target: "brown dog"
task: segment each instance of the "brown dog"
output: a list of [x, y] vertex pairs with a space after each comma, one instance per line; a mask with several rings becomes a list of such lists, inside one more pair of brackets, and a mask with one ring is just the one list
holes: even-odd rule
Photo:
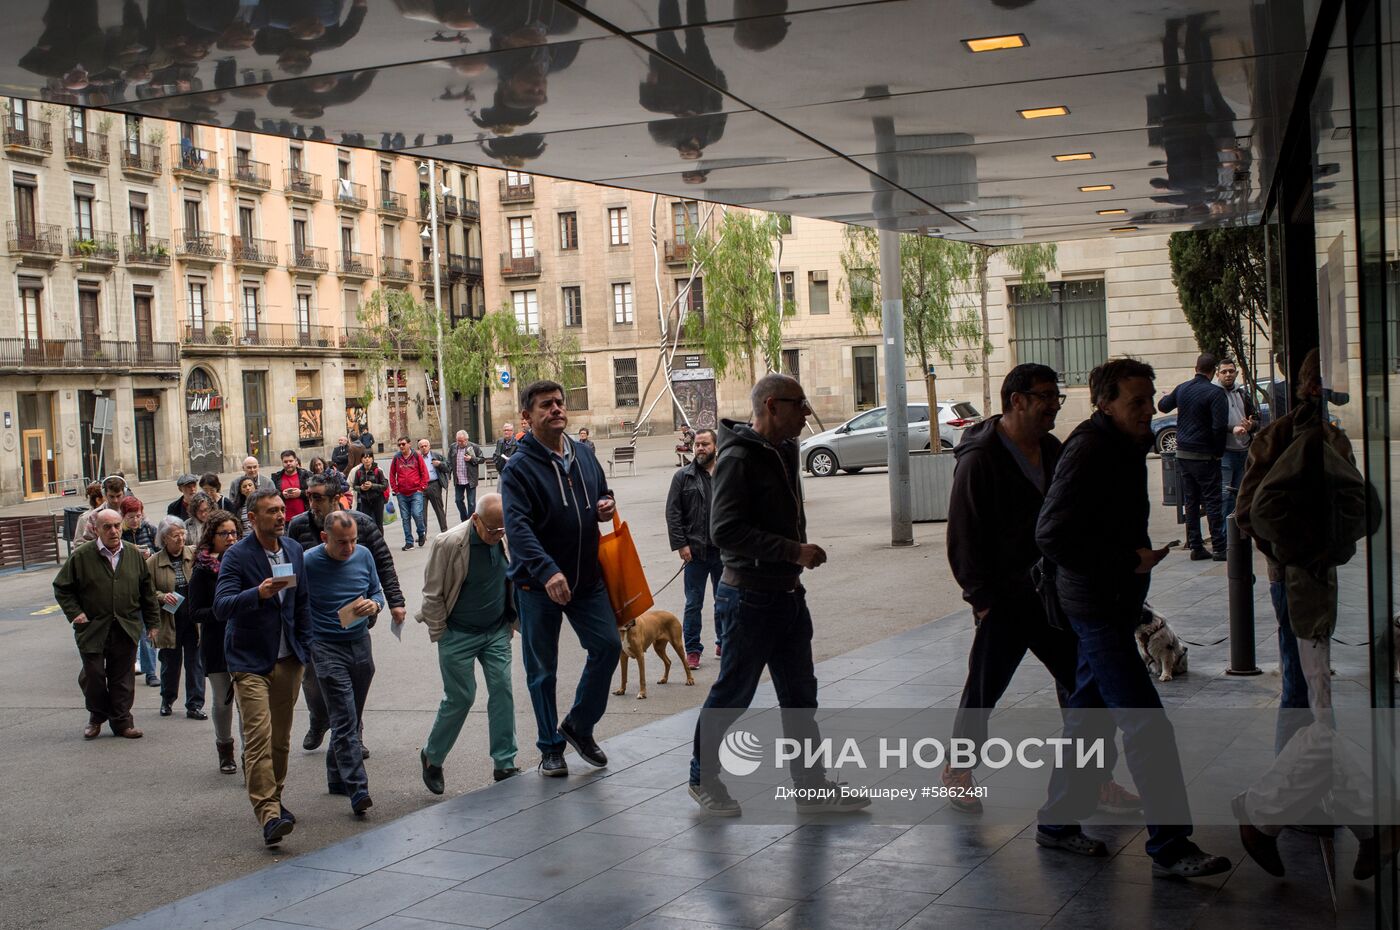
[[625, 694], [627, 683], [627, 665], [629, 656], [638, 664], [639, 692], [637, 698], [645, 700], [647, 683], [644, 657], [648, 648], [653, 648], [664, 664], [664, 671], [657, 683], [664, 684], [668, 682], [671, 663], [666, 653], [665, 645], [670, 644], [678, 656], [680, 665], [685, 672], [687, 686], [694, 685], [695, 681], [686, 663], [683, 646], [682, 622], [673, 614], [665, 611], [651, 610], [641, 615], [620, 631], [622, 642], [622, 652], [620, 658], [621, 681], [619, 688], [612, 693], [619, 696]]

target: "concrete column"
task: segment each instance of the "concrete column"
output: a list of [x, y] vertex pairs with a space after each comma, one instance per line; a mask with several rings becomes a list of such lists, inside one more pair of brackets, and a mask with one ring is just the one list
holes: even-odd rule
[[882, 228], [879, 232], [880, 267], [886, 391], [888, 468], [891, 515], [891, 546], [898, 547], [913, 546], [909, 447], [908, 443], [907, 392], [903, 327], [902, 274], [900, 259], [900, 233]]

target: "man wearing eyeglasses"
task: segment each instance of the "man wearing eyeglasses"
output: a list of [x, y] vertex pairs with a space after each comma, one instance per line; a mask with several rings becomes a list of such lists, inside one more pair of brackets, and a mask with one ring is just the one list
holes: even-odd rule
[[[391, 553], [382, 533], [372, 516], [356, 511], [345, 511], [356, 521], [358, 546], [369, 551], [394, 624], [401, 625], [406, 617], [406, 605]], [[321, 474], [309, 477], [306, 488], [307, 511], [289, 522], [286, 534], [308, 550], [320, 544], [326, 518], [339, 507], [334, 479]], [[310, 722], [309, 729], [303, 740], [303, 748], [309, 752], [319, 748], [330, 725], [327, 707], [317, 678], [313, 660], [307, 663], [302, 685]], [[370, 628], [374, 627], [376, 618], [372, 615], [367, 622]], [[362, 744], [364, 754], [367, 759], [370, 751]]]
[[[962, 698], [953, 729], [953, 739], [969, 741], [979, 750], [988, 737], [989, 718], [1029, 649], [1053, 676], [1060, 705], [1064, 707], [1075, 686], [1077, 647], [1073, 633], [1050, 626], [1029, 574], [1041, 555], [1035, 541], [1036, 521], [1061, 451], [1061, 442], [1051, 434], [1064, 401], [1055, 371], [1044, 364], [1021, 364], [1007, 373], [1001, 388], [1002, 412], [969, 429], [955, 450], [956, 463], [947, 529], [948, 558], [954, 575], [973, 610], [975, 631]], [[981, 813], [983, 803], [971, 794], [974, 767], [949, 767], [943, 770], [942, 783], [953, 791], [949, 802], [954, 811]], [[1111, 780], [1101, 786], [1099, 804], [1104, 811], [1121, 814], [1141, 809], [1141, 799]], [[1111, 772], [1115, 759], [1112, 739], [1108, 739], [1106, 769]]]
[[390, 489], [397, 497], [405, 540], [404, 551], [411, 550], [415, 545], [412, 527], [415, 520], [418, 528], [417, 544], [421, 546], [426, 543], [425, 492], [429, 478], [428, 468], [422, 457], [411, 445], [407, 437], [400, 437], [397, 441], [398, 451], [392, 459], [389, 474]]
[[475, 661], [480, 663], [487, 690], [488, 733], [494, 780], [500, 781], [520, 773], [515, 763], [517, 749], [511, 676], [512, 646], [516, 615], [512, 589], [506, 573], [509, 563], [504, 540], [504, 520], [501, 496], [496, 493], [483, 494], [470, 518], [433, 539], [424, 575], [423, 604], [415, 619], [427, 626], [431, 640], [437, 644], [444, 695], [419, 759], [424, 783], [434, 795], [445, 791], [443, 762], [452, 749], [476, 697]]

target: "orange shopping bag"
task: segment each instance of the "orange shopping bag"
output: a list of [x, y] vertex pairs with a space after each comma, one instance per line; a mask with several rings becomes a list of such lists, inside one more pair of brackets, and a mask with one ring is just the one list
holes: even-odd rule
[[601, 536], [597, 556], [618, 627], [623, 627], [651, 608], [654, 604], [641, 562], [627, 524], [621, 521], [615, 509], [612, 532]]

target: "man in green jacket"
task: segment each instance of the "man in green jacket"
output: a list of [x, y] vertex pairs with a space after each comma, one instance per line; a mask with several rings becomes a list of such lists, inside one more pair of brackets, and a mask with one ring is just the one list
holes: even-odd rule
[[78, 683], [84, 692], [89, 721], [82, 734], [88, 741], [99, 736], [103, 723], [109, 723], [114, 734], [131, 740], [144, 736], [134, 725], [131, 711], [134, 695], [134, 663], [140, 636], [153, 637], [159, 625], [159, 605], [151, 574], [136, 547], [121, 540], [122, 518], [115, 510], [100, 510], [95, 516], [97, 538], [76, 548], [53, 581], [54, 597], [72, 626], [83, 664]]

